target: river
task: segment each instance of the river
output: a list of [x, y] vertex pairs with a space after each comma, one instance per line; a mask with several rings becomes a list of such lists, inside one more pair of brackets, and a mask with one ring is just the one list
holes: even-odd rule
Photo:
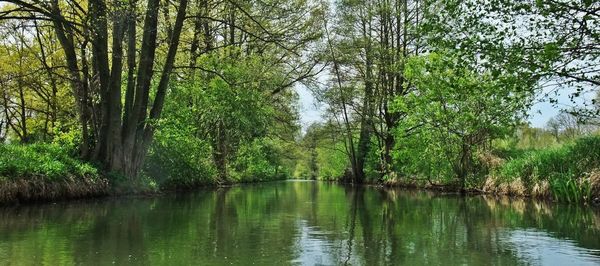
[[368, 187], [354, 188], [331, 183], [304, 181], [282, 181], [161, 195], [156, 197], [126, 197], [27, 205], [0, 208], [0, 265], [291, 265], [572, 265], [600, 265], [600, 211], [592, 208], [527, 200], [476, 196], [465, 197], [430, 192]]

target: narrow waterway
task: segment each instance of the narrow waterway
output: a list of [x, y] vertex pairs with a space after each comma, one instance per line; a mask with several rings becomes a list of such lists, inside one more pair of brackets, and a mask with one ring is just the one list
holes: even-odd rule
[[524, 200], [502, 199], [481, 196], [463, 197], [429, 192], [371, 188], [353, 188], [335, 184], [304, 181], [284, 181], [165, 195], [152, 198], [118, 198], [30, 205], [0, 209], [0, 265], [285, 265], [289, 264], [312, 265], [600, 265], [600, 212], [596, 209]]

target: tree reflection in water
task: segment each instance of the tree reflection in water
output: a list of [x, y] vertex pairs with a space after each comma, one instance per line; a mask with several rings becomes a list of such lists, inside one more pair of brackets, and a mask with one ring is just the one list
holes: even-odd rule
[[108, 264], [161, 265], [204, 264], [208, 265], [299, 264], [389, 265], [393, 264], [494, 265], [540, 264], [560, 262], [582, 265], [600, 263], [600, 216], [597, 210], [578, 206], [484, 196], [468, 197], [419, 191], [344, 186], [320, 182], [286, 181], [165, 195], [154, 198], [119, 198], [4, 208], [0, 212], [0, 263], [55, 265], [60, 264]]

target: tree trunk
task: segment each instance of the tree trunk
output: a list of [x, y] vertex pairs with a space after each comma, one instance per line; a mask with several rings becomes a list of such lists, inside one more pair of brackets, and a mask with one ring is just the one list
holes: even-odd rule
[[466, 180], [469, 173], [471, 169], [471, 143], [465, 141], [466, 137], [462, 137], [463, 142], [461, 145], [461, 151], [459, 161], [455, 168], [455, 172], [459, 180], [459, 184], [460, 186], [461, 192], [464, 192], [466, 188]]
[[20, 142], [25, 143], [29, 142], [29, 138], [27, 126], [27, 115], [26, 104], [22, 79], [20, 74], [17, 83], [18, 81], [18, 86], [20, 105], [19, 103], [20, 110], [19, 115], [20, 113], [20, 130], [21, 132], [20, 137]]
[[352, 181], [353, 183], [357, 181], [357, 176], [359, 171], [362, 171], [362, 169], [359, 170], [357, 166], [356, 154], [356, 150], [354, 146], [354, 140], [351, 127], [351, 122], [349, 119], [347, 104], [347, 101], [343, 91], [342, 80], [340, 71], [337, 59], [333, 45], [328, 32], [326, 21], [324, 21], [324, 26], [327, 39], [328, 47], [330, 51], [331, 58], [333, 62], [333, 67], [336, 78], [338, 93], [339, 91], [341, 105], [342, 109], [342, 117], [344, 122], [346, 134], [345, 142], [347, 146], [352, 174]]
[[391, 154], [395, 144], [395, 137], [390, 134], [386, 134], [386, 135], [384, 139], [384, 156], [383, 154], [384, 162], [383, 168], [384, 170], [384, 174], [389, 175], [392, 173], [393, 169], [393, 163], [392, 154]]
[[365, 178], [364, 168], [366, 159], [371, 145], [371, 134], [373, 110], [372, 109], [373, 87], [373, 63], [371, 41], [371, 26], [370, 22], [363, 22], [363, 36], [367, 43], [365, 49], [364, 47], [366, 57], [365, 64], [365, 78], [364, 83], [365, 83], [362, 113], [356, 159], [356, 165], [357, 171], [355, 175], [355, 183], [362, 183]]
[[[89, 98], [91, 94], [85, 49], [87, 41], [82, 44], [81, 69], [75, 51], [73, 24], [66, 23], [57, 0], [52, 0], [52, 19], [56, 33], [65, 54], [71, 82], [80, 116], [80, 121], [82, 125], [83, 139], [81, 151], [83, 157], [98, 161], [104, 165], [106, 170], [120, 173], [134, 179], [139, 173], [152, 138], [155, 128], [147, 121], [159, 119], [164, 103], [170, 77], [173, 67], [185, 16], [188, 0], [180, 0], [176, 19], [170, 35], [169, 46], [151, 110], [148, 115], [150, 89], [154, 71], [157, 42], [158, 16], [160, 0], [148, 0], [144, 24], [139, 64], [136, 69], [136, 28], [135, 17], [136, 1], [127, 1], [115, 0], [113, 13], [109, 14], [105, 0], [90, 0], [89, 5], [89, 26], [84, 25], [82, 31], [87, 33], [89, 27], [91, 39], [94, 79], [99, 89], [100, 99], [100, 114], [91, 125], [99, 127], [91, 140], [88, 130], [88, 125], [91, 120], [88, 112]], [[125, 108], [121, 104], [121, 96], [124, 48], [123, 42], [127, 32], [127, 90], [125, 94]], [[112, 39], [108, 34], [109, 17], [112, 24]], [[90, 158], [88, 148], [94, 146], [94, 154]], [[109, 40], [113, 41], [109, 47]]]
[[213, 157], [218, 174], [218, 178], [217, 183], [223, 183], [227, 182], [227, 155], [228, 157], [226, 138], [224, 131], [224, 127], [222, 122], [220, 121], [217, 126], [213, 136], [212, 135], [213, 145]]

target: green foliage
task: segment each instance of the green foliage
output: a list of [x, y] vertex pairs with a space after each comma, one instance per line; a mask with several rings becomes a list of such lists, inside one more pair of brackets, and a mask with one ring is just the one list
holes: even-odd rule
[[537, 181], [547, 179], [552, 179], [555, 174], [569, 173], [571, 158], [569, 159], [570, 151], [566, 146], [558, 148], [553, 148], [531, 151], [527, 153], [522, 157], [513, 159], [507, 162], [499, 171], [500, 176], [510, 179], [518, 177], [525, 178], [526, 181]]
[[432, 53], [427, 56], [410, 58], [405, 69], [405, 76], [415, 88], [405, 96], [395, 98], [394, 106], [396, 112], [405, 116], [405, 122], [398, 126], [395, 133], [397, 146], [394, 155], [402, 174], [446, 181], [456, 177], [463, 187], [467, 181], [467, 177], [475, 176], [477, 167], [474, 157], [476, 150], [491, 140], [506, 135], [519, 120], [531, 98], [530, 90], [524, 88], [525, 84], [516, 77], [511, 75], [495, 76], [488, 72], [482, 72], [462, 64], [460, 60], [451, 54], [440, 54]]
[[[179, 84], [180, 95], [174, 99], [174, 104], [188, 103], [192, 112], [196, 117], [195, 123], [200, 131], [211, 136], [212, 131], [220, 124], [226, 130], [226, 134], [230, 141], [242, 141], [257, 136], [264, 135], [275, 111], [266, 96], [271, 92], [266, 89], [271, 88], [282, 78], [277, 76], [277, 71], [270, 69], [262, 62], [260, 57], [251, 57], [240, 59], [217, 55], [203, 57], [201, 63], [208, 69], [213, 70], [220, 75], [207, 74], [205, 79], [189, 83]], [[235, 146], [236, 142], [231, 144]]]
[[[75, 102], [68, 84], [68, 79], [61, 79], [60, 76], [66, 76], [66, 69], [55, 68], [55, 66], [64, 64], [64, 51], [57, 46], [51, 44], [56, 41], [51, 37], [53, 29], [40, 27], [22, 28], [26, 23], [15, 20], [1, 20], [0, 39], [4, 40], [0, 44], [0, 139], [6, 139], [13, 142], [31, 143], [37, 141], [49, 141], [60, 129], [62, 125], [72, 123]], [[9, 119], [12, 126], [5, 126]]]
[[230, 172], [234, 180], [242, 182], [267, 181], [287, 178], [286, 173], [281, 165], [281, 158], [286, 151], [282, 150], [276, 141], [263, 138], [253, 140], [251, 143], [245, 143], [241, 145], [235, 159], [232, 163], [231, 167], [234, 168]]
[[587, 180], [576, 180], [570, 177], [572, 174], [568, 173], [561, 178], [555, 178], [551, 184], [551, 188], [552, 194], [556, 200], [560, 200], [570, 202], [584, 202], [590, 200], [592, 195], [592, 190], [590, 182]]
[[597, 120], [600, 114], [588, 101], [584, 101], [584, 95], [597, 89], [598, 79], [600, 75], [600, 58], [599, 47], [595, 44], [600, 43], [600, 17], [596, 12], [600, 7], [600, 1], [563, 0], [559, 1], [507, 1], [483, 0], [461, 1], [451, 0], [449, 1], [430, 1], [431, 8], [427, 9], [422, 29], [423, 34], [431, 46], [441, 49], [447, 48], [457, 51], [473, 66], [495, 66], [496, 70], [502, 73], [510, 72], [521, 73], [520, 78], [524, 80], [529, 79], [534, 82], [541, 77], [553, 81], [556, 87], [569, 87], [568, 91], [552, 94], [545, 92], [544, 98], [555, 104], [559, 97], [568, 93], [573, 103], [585, 102], [586, 107], [576, 112], [589, 115], [592, 120]]
[[[240, 52], [235, 49], [229, 49], [223, 53], [215, 53], [201, 57], [198, 63], [208, 71], [196, 74], [200, 79], [191, 79], [176, 83], [167, 101], [162, 118], [157, 124], [158, 128], [146, 165], [146, 173], [156, 180], [162, 187], [187, 187], [231, 181], [243, 182], [279, 179], [290, 174], [292, 168], [290, 160], [283, 159], [287, 142], [285, 138], [292, 139], [296, 129], [295, 121], [298, 117], [290, 101], [295, 99], [292, 93], [281, 92], [275, 96], [271, 96], [271, 92], [285, 80], [280, 69], [269, 67], [264, 57], [250, 56], [239, 58], [228, 55]], [[219, 171], [224, 171], [224, 178]]]
[[372, 137], [370, 144], [369, 142], [370, 147], [369, 148], [369, 152], [366, 157], [365, 164], [365, 170], [364, 168], [365, 176], [365, 181], [371, 183], [380, 182], [382, 177], [383, 170], [382, 169], [382, 160], [381, 155], [383, 152], [377, 145], [376, 141], [377, 141], [376, 137]]
[[445, 183], [451, 183], [455, 178], [452, 165], [453, 161], [451, 158], [452, 149], [458, 149], [458, 147], [452, 146], [453, 142], [449, 141], [441, 141], [446, 136], [437, 131], [423, 131], [401, 139], [393, 153], [394, 160], [401, 170], [402, 174], [413, 177], [419, 176]]
[[206, 141], [186, 135], [190, 129], [186, 127], [178, 127], [178, 120], [173, 119], [161, 124], [161, 129], [157, 133], [146, 162], [145, 173], [152, 177], [161, 187], [168, 188], [186, 188], [214, 183], [216, 174], [211, 159], [210, 147]]
[[81, 142], [81, 132], [80, 128], [74, 127], [75, 128], [67, 127], [63, 130], [57, 130], [54, 134], [52, 139], [52, 143], [61, 147], [67, 150], [71, 155], [75, 156], [78, 151], [78, 147]]
[[200, 88], [185, 84], [178, 84], [166, 104], [163, 117], [158, 123], [158, 128], [147, 159], [144, 172], [153, 178], [163, 188], [186, 188], [215, 183], [216, 171], [212, 162], [211, 147], [207, 140], [198, 137], [199, 125], [198, 120], [202, 114], [203, 108], [207, 107], [204, 103], [204, 94]]
[[[143, 128], [154, 137], [148, 157], [131, 162], [145, 161], [144, 173], [135, 181], [113, 172], [107, 174], [116, 185], [132, 191], [137, 187], [190, 187], [216, 183], [272, 180], [290, 176], [334, 180], [346, 178], [350, 167], [366, 162], [363, 170], [369, 180], [396, 179], [396, 171], [402, 178], [477, 187], [489, 170], [477, 157], [488, 152], [509, 161], [493, 172], [506, 181], [521, 178], [526, 186], [546, 180], [557, 197], [571, 202], [589, 197], [592, 185], [584, 176], [599, 166], [598, 137], [583, 138], [559, 147], [562, 142], [582, 136], [576, 116], [558, 115], [545, 131], [520, 124], [540, 80], [548, 79], [574, 87], [573, 99], [596, 87], [600, 72], [597, 3], [593, 1], [461, 1], [394, 1], [390, 2], [336, 1], [334, 25], [328, 29], [325, 2], [298, 1], [258, 3], [217, 3], [208, 8], [195, 5], [184, 13], [198, 19], [186, 20], [181, 39], [178, 55], [166, 51], [162, 40], [179, 40], [170, 35], [180, 32], [157, 22], [158, 49], [141, 49], [157, 56], [147, 68], [139, 67], [137, 75], [129, 62], [113, 61], [120, 58], [116, 47], [103, 47], [101, 35], [90, 39], [88, 55], [74, 55], [64, 40], [57, 43], [54, 26], [70, 21], [54, 21], [58, 15], [28, 22], [16, 14], [46, 10], [46, 6], [14, 4], [3, 7], [17, 16], [2, 21], [0, 53], [0, 143], [52, 142], [27, 146], [1, 145], [0, 175], [3, 179], [36, 178], [51, 181], [90, 176], [98, 177], [97, 169], [74, 158], [79, 147], [96, 151], [84, 157], [101, 161], [107, 169], [123, 170], [110, 159], [120, 147], [111, 134], [122, 128]], [[298, 96], [288, 88], [303, 80], [308, 86], [321, 83], [314, 72], [324, 60], [322, 71], [331, 65], [336, 77], [325, 87], [313, 89], [327, 105], [328, 124], [313, 126], [298, 143]], [[79, 33], [102, 31], [102, 22], [119, 24], [98, 12], [82, 12], [60, 4], [54, 11], [76, 20], [66, 39], [76, 39]], [[178, 61], [169, 87], [156, 87], [160, 77], [144, 70], [171, 70], [168, 64], [161, 66], [167, 54]], [[589, 108], [573, 109], [574, 114], [587, 112], [588, 123], [598, 123], [600, 93]], [[160, 4], [166, 20], [183, 6]], [[233, 23], [232, 27], [220, 27], [207, 17], [219, 17]], [[122, 111], [134, 93], [135, 112]], [[322, 26], [327, 29], [327, 49], [319, 40]], [[135, 151], [146, 151], [146, 141], [135, 140]], [[138, 45], [149, 34], [129, 34]], [[149, 109], [160, 120], [147, 120]], [[163, 110], [161, 100], [165, 88], [168, 93]], [[120, 125], [117, 118], [127, 116], [127, 125]], [[118, 33], [106, 28], [106, 36], [115, 37]], [[135, 14], [144, 8], [131, 2]], [[121, 8], [110, 4], [106, 8], [117, 11]], [[152, 81], [131, 83], [133, 75], [140, 81]], [[119, 96], [113, 85], [125, 92]]]
[[348, 162], [348, 158], [347, 154], [343, 150], [344, 148], [343, 143], [338, 142], [331, 145], [321, 146], [317, 148], [317, 158], [318, 178], [324, 180], [334, 180], [345, 177], [345, 173], [349, 167]]
[[335, 130], [334, 126], [329, 123], [322, 124], [314, 123], [307, 130], [300, 142], [300, 155], [294, 173], [294, 178], [326, 180], [340, 180], [346, 177], [346, 173], [349, 169], [349, 163], [345, 145], [342, 139], [331, 138], [332, 134], [331, 130]]
[[0, 175], [10, 180], [25, 179], [37, 179], [47, 181], [53, 181], [70, 180], [80, 178], [99, 178], [98, 170], [93, 166], [72, 157], [69, 150], [60, 146], [52, 144], [11, 145], [3, 144], [0, 147]]
[[[571, 157], [576, 163], [576, 167], [582, 171], [586, 171], [590, 170], [594, 168], [600, 167], [600, 135], [593, 136], [577, 139], [571, 149], [572, 151]], [[579, 175], [584, 172], [578, 172]]]

